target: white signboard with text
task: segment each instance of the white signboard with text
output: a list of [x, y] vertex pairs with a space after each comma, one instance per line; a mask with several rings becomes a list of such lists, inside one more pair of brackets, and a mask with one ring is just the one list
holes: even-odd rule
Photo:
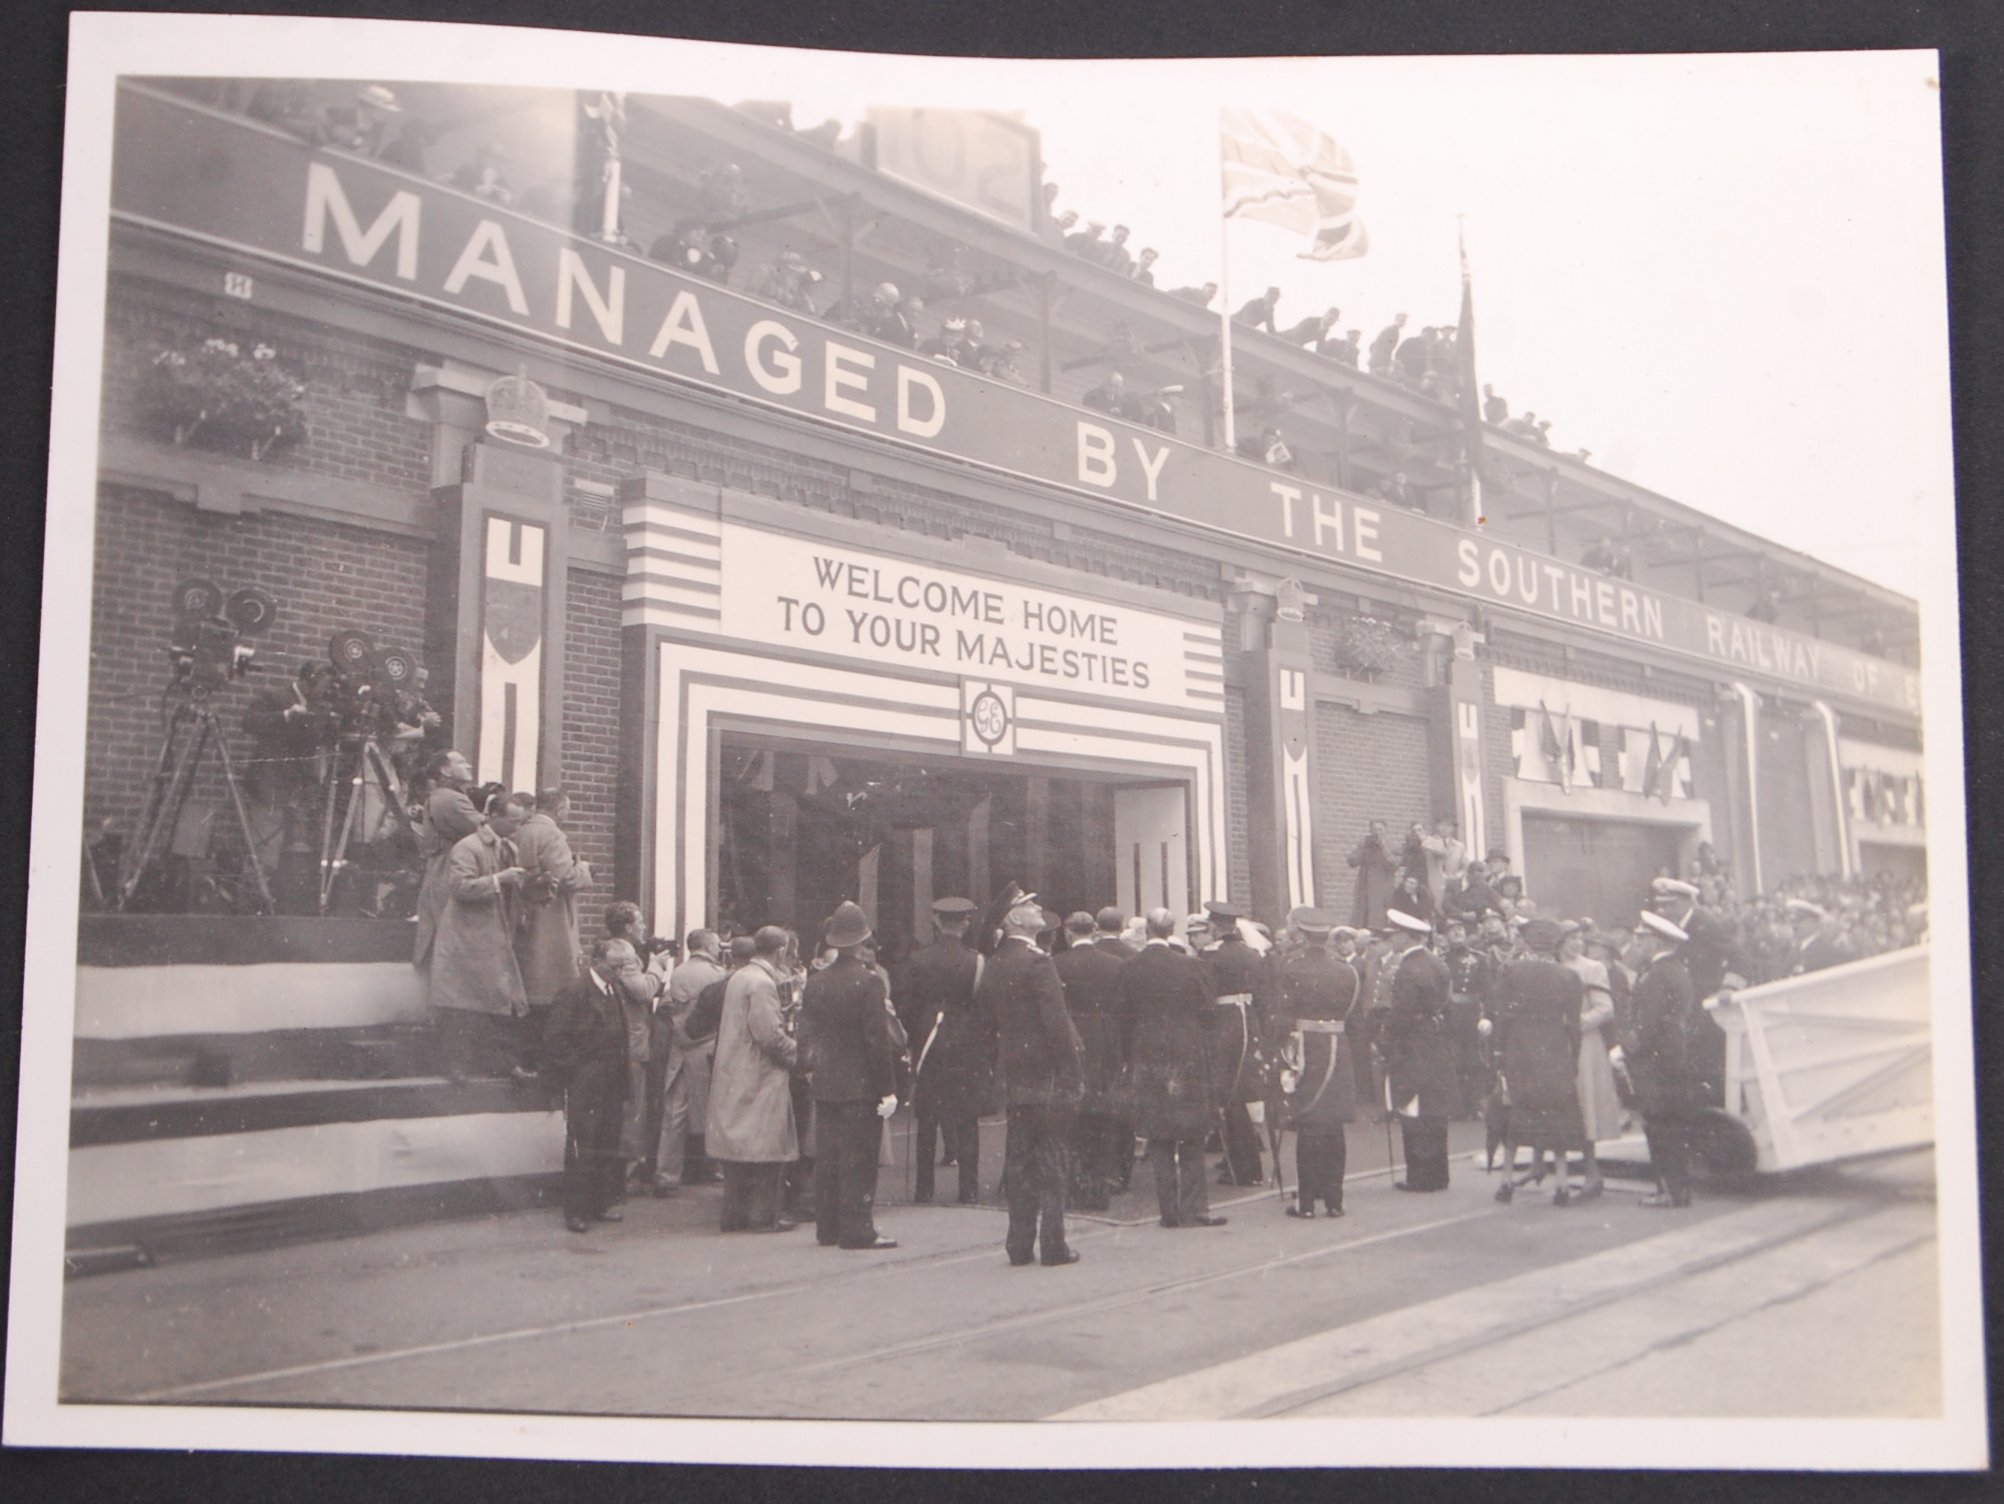
[[931, 670], [1085, 695], [1163, 705], [1195, 703], [1211, 709], [1217, 700], [1218, 627], [1017, 582], [891, 558], [857, 549], [725, 523], [721, 541], [721, 634], [783, 648], [835, 654], [890, 666]]

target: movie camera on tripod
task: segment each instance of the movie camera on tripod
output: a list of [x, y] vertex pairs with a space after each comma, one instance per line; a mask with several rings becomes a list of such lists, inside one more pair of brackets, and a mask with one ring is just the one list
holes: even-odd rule
[[398, 645], [376, 646], [366, 633], [344, 628], [329, 638], [329, 660], [333, 667], [333, 700], [328, 714], [333, 731], [329, 744], [338, 755], [330, 768], [322, 831], [318, 912], [326, 915], [347, 866], [350, 844], [372, 845], [394, 825], [415, 835], [411, 814], [403, 802], [401, 781], [384, 746], [409, 730], [420, 732], [437, 719], [419, 693], [428, 675], [414, 655]]
[[162, 700], [172, 706], [141, 821], [133, 864], [118, 887], [116, 907], [124, 911], [164, 858], [171, 833], [177, 829], [205, 752], [214, 746], [264, 912], [274, 909], [271, 891], [254, 858], [255, 843], [237, 771], [210, 698], [213, 692], [251, 671], [256, 650], [242, 639], [267, 631], [277, 616], [277, 602], [268, 592], [245, 586], [225, 597], [220, 587], [205, 578], [183, 580], [172, 593], [174, 628], [166, 650], [171, 672]]
[[208, 580], [199, 578], [184, 580], [173, 593], [175, 626], [166, 651], [171, 665], [168, 691], [205, 695], [254, 669], [255, 649], [242, 639], [259, 635], [275, 621], [277, 606], [272, 595], [255, 587], [241, 588], [225, 598], [219, 586]]

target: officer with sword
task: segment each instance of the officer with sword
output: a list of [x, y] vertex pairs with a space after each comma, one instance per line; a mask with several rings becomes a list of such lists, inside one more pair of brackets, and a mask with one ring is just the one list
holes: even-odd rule
[[[1270, 1054], [1278, 1059], [1277, 1105], [1297, 1134], [1297, 1194], [1286, 1215], [1298, 1218], [1314, 1218], [1318, 1201], [1326, 1218], [1342, 1218], [1347, 1155], [1346, 1126], [1356, 1116], [1358, 1042], [1346, 1032], [1361, 995], [1357, 974], [1329, 945], [1334, 917], [1312, 907], [1298, 907], [1288, 915], [1289, 944], [1270, 960], [1262, 1002], [1268, 1023]], [[1271, 1126], [1276, 1181], [1279, 1177], [1278, 1126]]]
[[1238, 923], [1244, 916], [1233, 904], [1213, 899], [1204, 906], [1218, 941], [1200, 954], [1216, 996], [1207, 1024], [1216, 1100], [1222, 1111], [1222, 1146], [1225, 1158], [1218, 1177], [1222, 1184], [1253, 1186], [1264, 1184], [1259, 1142], [1247, 1104], [1263, 1101], [1259, 1047], [1262, 1032], [1256, 995], [1266, 963], [1246, 941]]
[[978, 1198], [980, 1166], [979, 1116], [992, 1097], [997, 1041], [996, 1025], [976, 998], [985, 958], [968, 943], [968, 931], [978, 906], [964, 897], [945, 897], [931, 905], [936, 940], [907, 959], [896, 994], [907, 1030], [916, 1050], [912, 1101], [916, 1120], [914, 1200], [924, 1203], [934, 1199], [934, 1133], [942, 1139], [947, 1157], [957, 1165], [959, 1202], [970, 1203]]

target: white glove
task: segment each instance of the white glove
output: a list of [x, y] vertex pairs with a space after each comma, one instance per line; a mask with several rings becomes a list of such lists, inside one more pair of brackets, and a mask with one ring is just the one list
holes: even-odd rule
[[1625, 1066], [1626, 1058], [1624, 1048], [1617, 1044], [1610, 1049], [1609, 1058], [1612, 1066], [1619, 1069]]
[[1482, 1018], [1478, 1024], [1478, 1034], [1485, 1037], [1493, 1032], [1493, 1021], [1488, 1018]]
[[884, 1095], [877, 1105], [877, 1115], [884, 1120], [892, 1117], [897, 1109], [898, 1101], [897, 1096], [893, 1093]]

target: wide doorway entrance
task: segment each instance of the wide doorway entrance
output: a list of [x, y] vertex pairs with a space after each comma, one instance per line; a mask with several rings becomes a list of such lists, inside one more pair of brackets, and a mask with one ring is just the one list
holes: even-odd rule
[[1613, 819], [1562, 817], [1526, 811], [1523, 817], [1523, 862], [1526, 890], [1536, 900], [1539, 913], [1550, 917], [1578, 918], [1590, 916], [1603, 927], [1632, 928], [1654, 877], [1679, 874], [1681, 844], [1691, 831], [1678, 826]]
[[1184, 913], [1191, 901], [1189, 783], [1083, 770], [874, 749], [724, 729], [718, 743], [711, 877], [717, 920], [744, 930], [769, 921], [793, 928], [810, 944], [824, 918], [844, 899], [860, 903], [893, 958], [930, 939], [930, 905], [937, 896], [962, 895], [983, 902], [1011, 879], [1037, 892], [1046, 907], [1064, 913], [1116, 904], [1129, 913], [1159, 904]]

